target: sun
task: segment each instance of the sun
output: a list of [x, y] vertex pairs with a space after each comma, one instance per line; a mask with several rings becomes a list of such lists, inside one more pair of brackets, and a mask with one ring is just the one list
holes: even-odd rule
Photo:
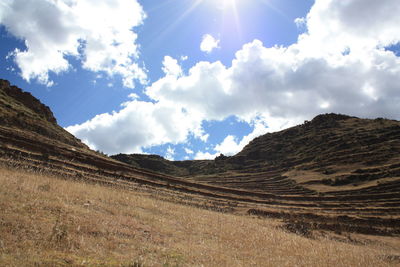
[[237, 3], [236, 4], [237, 0], [221, 0], [220, 2], [220, 6], [222, 9], [235, 8]]
[[224, 10], [234, 8], [238, 0], [201, 0], [202, 2], [207, 4], [210, 7], [215, 7], [220, 10]]
[[225, 4], [224, 5], [230, 6], [236, 4], [236, 0], [223, 0], [221, 1]]

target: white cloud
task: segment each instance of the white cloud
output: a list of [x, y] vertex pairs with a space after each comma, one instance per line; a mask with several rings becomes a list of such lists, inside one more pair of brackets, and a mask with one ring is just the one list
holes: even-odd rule
[[207, 142], [210, 135], [206, 133], [201, 133], [203, 134], [199, 135], [199, 139], [205, 143], [206, 142]]
[[196, 153], [195, 158], [199, 160], [202, 159], [213, 159], [221, 154], [227, 156], [231, 156], [236, 154], [242, 150], [247, 144], [255, 138], [266, 133], [279, 129], [285, 126], [279, 125], [271, 125], [272, 128], [270, 128], [265, 124], [264, 119], [256, 118], [253, 124], [253, 131], [249, 134], [245, 136], [239, 141], [236, 137], [232, 135], [228, 135], [221, 143], [216, 145], [211, 150], [215, 151], [215, 153], [205, 152], [200, 151]]
[[165, 56], [163, 62], [162, 61], [163, 66], [162, 69], [164, 73], [168, 76], [173, 76], [178, 77], [182, 75], [182, 70], [177, 60], [169, 56]]
[[234, 135], [229, 135], [219, 144], [214, 147], [214, 149], [217, 153], [218, 154], [223, 154], [226, 156], [231, 156], [236, 154], [242, 150], [247, 144], [255, 138], [268, 132], [270, 132], [274, 129], [268, 127], [262, 120], [258, 119], [258, 120], [254, 122], [254, 128], [252, 132], [248, 135], [243, 137], [242, 140], [238, 141], [237, 140]]
[[16, 63], [21, 71], [21, 76], [28, 81], [35, 79], [39, 82], [48, 86], [53, 84], [49, 77], [50, 72], [57, 74], [71, 69], [67, 56], [72, 56], [81, 61], [83, 68], [96, 72], [106, 72], [109, 76], [116, 75], [121, 75], [125, 87], [134, 87], [134, 79], [142, 83], [146, 82], [146, 73], [137, 62], [139, 54], [136, 43], [137, 35], [131, 30], [143, 22], [145, 15], [139, 3], [135, 0], [130, 1], [122, 0], [113, 1], [103, 0], [96, 1], [88, 0], [61, 0], [57, 1], [37, 0], [10, 0], [0, 4], [0, 24], [4, 25], [9, 33], [25, 41], [26, 50], [17, 49], [12, 53]]
[[349, 48], [354, 52], [362, 53], [363, 50], [372, 50], [377, 47], [383, 47], [400, 41], [400, 29], [398, 26], [400, 19], [398, 15], [400, 11], [400, 3], [396, 0], [386, 0], [382, 1], [368, 0], [353, 0], [349, 1], [331, 0], [320, 0], [316, 1], [306, 18], [308, 32], [299, 37], [299, 44], [304, 52], [309, 52], [308, 54], [318, 55], [318, 51], [314, 51], [315, 48], [320, 49], [320, 53], [331, 54], [339, 53]]
[[186, 154], [193, 154], [194, 152], [194, 151], [188, 148], [184, 148]]
[[212, 160], [216, 158], [216, 157], [220, 155], [218, 153], [212, 154], [208, 152], [204, 152], [198, 151], [200, 152], [197, 152], [194, 158], [196, 160]]
[[214, 150], [218, 151], [218, 153], [221, 153], [227, 156], [230, 156], [236, 154], [239, 150], [240, 152], [240, 144], [237, 143], [234, 136], [230, 135], [228, 135], [223, 141], [222, 143], [217, 145]]
[[135, 93], [130, 93], [128, 96], [129, 98], [135, 100], [135, 99], [139, 99], [140, 97]]
[[200, 45], [200, 50], [207, 53], [211, 53], [214, 49], [220, 48], [219, 45], [220, 40], [215, 39], [212, 35], [208, 34], [204, 34], [206, 35], [203, 35], [201, 44]]
[[296, 25], [299, 29], [301, 29], [306, 26], [306, 19], [304, 18], [296, 18], [294, 21]]
[[[229, 154], [236, 153], [254, 137], [267, 131], [275, 131], [292, 126], [321, 113], [334, 112], [365, 117], [385, 117], [400, 119], [400, 58], [382, 47], [400, 41], [399, 14], [400, 2], [396, 0], [375, 1], [369, 0], [354, 0], [350, 1], [317, 0], [305, 20], [307, 30], [299, 38], [298, 42], [287, 47], [266, 47], [258, 40], [246, 44], [236, 54], [231, 66], [227, 67], [220, 62], [199, 62], [190, 69], [187, 74], [183, 74], [176, 60], [167, 57], [164, 61], [165, 76], [147, 87], [146, 94], [156, 103], [146, 103], [134, 101], [119, 113], [109, 114], [103, 118], [95, 119], [71, 129], [79, 137], [99, 147], [106, 152], [141, 148], [160, 144], [185, 142], [190, 135], [205, 139], [207, 135], [202, 128], [202, 121], [221, 120], [233, 115], [241, 120], [254, 125], [254, 132], [240, 141], [229, 135], [222, 143], [212, 147], [216, 153], [196, 152], [195, 158], [213, 158], [220, 153]], [[107, 138], [117, 131], [121, 137], [111, 141]], [[128, 121], [121, 121], [121, 114], [131, 119]], [[163, 109], [168, 109], [165, 113], [155, 112]], [[108, 133], [101, 137], [102, 129]], [[370, 12], [373, 19], [367, 16]]]
[[122, 110], [117, 112], [101, 114], [82, 124], [71, 126], [65, 129], [81, 139], [93, 149], [103, 151], [109, 154], [124, 153], [141, 153], [143, 148], [170, 143], [174, 144], [186, 142], [189, 135], [200, 138], [204, 133], [200, 126], [201, 124], [201, 118], [196, 118], [183, 110], [178, 106], [133, 100], [125, 103]]
[[170, 145], [167, 149], [167, 151], [165, 155], [165, 158], [168, 160], [173, 161], [174, 159], [175, 151]]

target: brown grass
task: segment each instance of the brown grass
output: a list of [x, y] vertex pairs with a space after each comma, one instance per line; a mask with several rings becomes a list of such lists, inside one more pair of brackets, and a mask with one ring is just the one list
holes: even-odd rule
[[399, 244], [385, 245], [358, 245], [321, 238], [317, 240], [309, 239], [286, 232], [277, 227], [276, 221], [219, 213], [157, 200], [140, 193], [97, 185], [92, 185], [43, 175], [0, 168], [0, 266], [186, 266], [395, 266], [399, 264]]

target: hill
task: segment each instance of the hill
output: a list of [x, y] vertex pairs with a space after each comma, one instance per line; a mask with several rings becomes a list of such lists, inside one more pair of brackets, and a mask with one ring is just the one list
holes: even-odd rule
[[185, 204], [197, 207], [242, 215], [252, 215], [279, 219], [286, 230], [308, 236], [321, 232], [362, 234], [399, 237], [400, 233], [400, 178], [399, 173], [400, 131], [399, 122], [385, 119], [369, 120], [334, 114], [321, 115], [302, 125], [256, 138], [237, 155], [230, 157], [221, 156], [212, 161], [196, 161], [170, 162], [156, 156], [120, 155], [111, 158], [91, 150], [58, 125], [50, 110], [29, 94], [3, 80], [0, 87], [1, 114], [0, 139], [0, 164], [8, 168], [38, 172], [58, 177], [142, 192], [160, 200]]
[[[221, 156], [212, 161], [168, 161], [159, 156], [151, 155], [126, 155], [120, 154], [111, 157], [134, 166], [175, 176], [187, 176], [198, 181], [219, 184], [230, 187], [245, 188], [249, 187], [249, 182], [245, 179], [240, 183], [237, 177], [231, 182], [224, 178], [243, 173], [271, 173], [278, 178], [294, 181], [308, 188], [316, 189], [320, 191], [339, 190], [349, 185], [354, 189], [379, 182], [388, 181], [400, 176], [400, 122], [381, 118], [373, 120], [359, 118], [336, 114], [324, 114], [302, 124], [279, 132], [266, 134], [251, 141], [241, 152], [231, 157]], [[262, 190], [264, 181], [259, 180], [256, 189], [252, 183], [249, 189]]]
[[50, 139], [57, 140], [63, 143], [80, 148], [88, 148], [71, 134], [58, 125], [55, 117], [50, 109], [29, 93], [23, 91], [19, 88], [15, 86], [11, 86], [8, 81], [0, 79], [0, 127], [6, 127], [14, 129], [16, 131], [22, 131], [36, 135], [44, 136]]

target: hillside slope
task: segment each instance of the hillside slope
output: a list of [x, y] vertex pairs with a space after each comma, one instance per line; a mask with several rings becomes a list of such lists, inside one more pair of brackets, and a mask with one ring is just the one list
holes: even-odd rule
[[[351, 240], [344, 235], [335, 240], [324, 237], [308, 238], [289, 233], [279, 226], [279, 222], [273, 219], [262, 219], [210, 211], [158, 200], [143, 194], [118, 188], [98, 186], [75, 181], [58, 179], [41, 174], [24, 173], [19, 170], [6, 170], [0, 167], [0, 231], [1, 235], [0, 266], [175, 266], [333, 266], [398, 266], [400, 245], [393, 237], [363, 237], [359, 240], [366, 245], [361, 245], [354, 240], [357, 236], [351, 235]], [[378, 238], [379, 242], [371, 243]]]
[[[279, 218], [289, 225], [289, 229], [297, 232], [306, 227], [313, 231], [326, 230], [340, 232], [353, 232], [376, 235], [400, 235], [400, 192], [399, 161], [399, 122], [380, 119], [376, 120], [365, 120], [339, 115], [330, 114], [317, 117], [309, 123], [255, 139], [240, 153], [232, 157], [219, 157], [214, 161], [195, 161], [170, 163], [158, 157], [150, 159], [163, 164], [152, 170], [144, 170], [140, 164], [133, 166], [94, 152], [58, 125], [50, 110], [33, 97], [3, 80], [0, 87], [1, 110], [0, 143], [0, 164], [9, 168], [39, 172], [61, 177], [148, 193], [154, 198], [192, 205], [198, 207], [239, 214], [249, 214]], [[166, 175], [159, 172], [170, 167], [173, 173], [180, 170], [181, 174]], [[152, 157], [142, 156], [145, 160]]]
[[15, 86], [11, 86], [7, 80], [0, 79], [0, 127], [5, 127], [12, 128], [15, 130], [20, 130], [52, 139], [80, 148], [88, 148], [71, 134], [58, 125], [56, 119], [51, 110], [28, 92], [24, 92], [19, 88]]
[[[353, 189], [392, 179], [400, 176], [400, 122], [380, 118], [373, 120], [334, 114], [324, 114], [316, 117], [312, 120], [303, 124], [279, 132], [266, 134], [251, 141], [241, 152], [231, 157], [225, 157], [221, 156], [212, 161], [169, 161], [155, 155], [126, 155], [120, 154], [111, 157], [138, 167], [177, 176], [190, 176], [190, 179], [215, 184], [222, 184], [229, 187], [257, 189], [262, 190], [264, 180], [248, 181], [247, 177], [254, 176], [258, 173], [269, 173], [270, 178], [292, 180], [311, 189], [317, 189], [325, 191], [347, 189], [346, 185], [351, 185]], [[246, 174], [246, 178], [241, 179], [241, 174]]]

